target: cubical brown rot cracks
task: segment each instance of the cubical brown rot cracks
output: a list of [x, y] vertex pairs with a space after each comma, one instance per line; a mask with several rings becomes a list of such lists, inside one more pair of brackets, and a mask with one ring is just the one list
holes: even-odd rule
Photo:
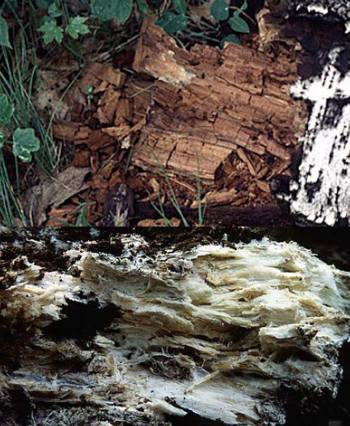
[[[157, 199], [156, 191], [162, 179], [161, 169], [170, 177], [177, 193], [184, 192], [180, 203], [186, 217], [196, 220], [198, 203], [195, 180], [199, 179], [202, 186], [202, 201], [207, 204], [206, 216], [208, 223], [249, 224], [247, 217], [253, 218], [253, 224], [270, 224], [285, 211], [275, 193], [292, 192], [283, 205], [290, 208], [293, 215], [285, 214], [286, 221], [292, 221], [299, 215], [311, 222], [333, 224], [348, 217], [347, 186], [347, 128], [343, 126], [347, 102], [345, 89], [347, 76], [346, 51], [333, 52], [334, 45], [340, 46], [345, 43], [347, 23], [342, 9], [330, 2], [326, 9], [322, 2], [306, 2], [303, 9], [290, 0], [287, 11], [289, 18], [278, 9], [265, 7], [257, 15], [258, 33], [243, 40], [243, 46], [228, 43], [223, 49], [195, 44], [189, 51], [179, 47], [176, 41], [150, 22], [146, 22], [135, 50], [135, 57], [130, 66], [132, 73], [128, 75], [110, 65], [94, 63], [88, 65], [89, 74], [78, 83], [81, 92], [86, 84], [93, 84], [99, 97], [96, 116], [101, 126], [93, 129], [80, 122], [58, 123], [55, 128], [56, 136], [75, 143], [80, 148], [73, 164], [82, 167], [94, 155], [94, 168], [87, 199], [93, 200], [96, 207], [90, 221], [96, 222], [106, 204], [107, 193], [115, 190], [115, 184], [123, 183], [118, 167], [121, 150], [132, 147], [131, 164], [136, 174], [125, 179], [135, 192], [135, 210], [137, 219], [160, 217], [149, 202]], [[327, 88], [322, 82], [325, 75], [334, 75], [337, 82]], [[99, 153], [113, 157], [104, 163], [95, 165]], [[318, 91], [321, 99], [315, 101], [311, 92], [318, 85], [323, 89]], [[167, 217], [177, 216], [174, 212], [165, 205]], [[137, 180], [142, 173], [147, 183], [139, 185]], [[316, 163], [315, 149], [324, 161]], [[316, 127], [313, 117], [320, 117]], [[326, 91], [330, 99], [321, 98]], [[290, 180], [295, 180], [296, 184], [289, 186]], [[331, 135], [324, 140], [324, 133]], [[345, 183], [339, 192], [341, 182]]]
[[[146, 22], [136, 48], [132, 77], [123, 77], [113, 89], [109, 88], [102, 97], [97, 114], [103, 126], [101, 130], [90, 130], [83, 126], [70, 123], [59, 123], [55, 129], [57, 137], [62, 137], [82, 146], [86, 145], [94, 152], [101, 147], [108, 146], [116, 140], [123, 144], [128, 138], [135, 141], [137, 135], [131, 162], [151, 175], [163, 168], [180, 183], [198, 179], [209, 193], [205, 199], [208, 203], [207, 218], [215, 206], [226, 205], [233, 208], [278, 207], [270, 186], [275, 177], [284, 176], [287, 180], [293, 176], [293, 165], [298, 152], [298, 137], [304, 132], [307, 116], [304, 102], [291, 99], [290, 90], [297, 78], [298, 46], [296, 41], [291, 40], [288, 46], [279, 42], [280, 19], [268, 12], [269, 22], [265, 15], [259, 21], [260, 33], [247, 45], [241, 46], [228, 43], [222, 50], [211, 46], [197, 45], [188, 50], [179, 47], [161, 28]], [[102, 66], [94, 64], [88, 67], [98, 79], [102, 74], [94, 72]], [[195, 213], [197, 196], [194, 192], [190, 205]], [[147, 205], [142, 205], [139, 210], [151, 212]], [[92, 181], [92, 188], [101, 180], [96, 178]]]

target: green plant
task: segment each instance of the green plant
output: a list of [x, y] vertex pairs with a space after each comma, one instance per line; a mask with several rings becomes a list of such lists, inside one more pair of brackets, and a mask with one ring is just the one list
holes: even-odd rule
[[[90, 27], [88, 21], [92, 18], [96, 18], [102, 22], [116, 19], [120, 24], [124, 24], [131, 16], [135, 4], [139, 13], [145, 13], [148, 9], [147, 3], [143, 0], [90, 0], [90, 13], [86, 16], [70, 16], [69, 3], [64, 0], [36, 0], [34, 3], [30, 0], [28, 4], [32, 10], [31, 20], [37, 21], [36, 15], [41, 16], [40, 22], [35, 24], [35, 29], [42, 34], [42, 39], [45, 45], [53, 43], [62, 44], [66, 35], [70, 39], [76, 40], [80, 37], [90, 33]], [[7, 21], [2, 14], [0, 6], [0, 46], [11, 47], [9, 36], [9, 29]], [[4, 6], [14, 14], [18, 6], [17, 1], [5, 0]], [[47, 13], [42, 17], [43, 12]]]
[[[239, 7], [235, 6], [230, 6], [229, 0], [214, 0], [210, 8], [211, 15], [217, 23], [224, 24], [226, 23], [233, 32], [222, 37], [220, 43], [221, 47], [227, 41], [236, 43], [240, 43], [239, 34], [251, 32], [247, 21], [252, 19], [244, 12], [247, 10], [248, 6], [247, 0], [244, 0], [243, 4]], [[170, 9], [166, 10], [156, 22], [156, 24], [162, 27], [168, 34], [172, 35], [187, 31], [191, 20], [191, 18], [188, 14], [187, 4], [185, 0], [172, 0], [172, 5]], [[189, 35], [195, 37], [201, 37], [204, 39], [211, 39], [211, 38], [202, 33], [196, 35], [192, 30]], [[234, 12], [231, 14], [231, 10]], [[214, 38], [212, 41], [216, 41]]]
[[[62, 44], [65, 38], [75, 40], [91, 32], [90, 18], [94, 18], [103, 23], [114, 19], [121, 25], [126, 23], [132, 15], [133, 10], [138, 12], [141, 16], [148, 12], [157, 12], [161, 14], [155, 23], [164, 29], [168, 34], [173, 35], [181, 34], [198, 40], [202, 39], [208, 41], [219, 42], [221, 46], [226, 41], [240, 43], [239, 34], [251, 32], [247, 21], [252, 20], [246, 13], [248, 5], [246, 0], [239, 6], [231, 6], [230, 0], [215, 0], [211, 3], [210, 12], [217, 25], [224, 25], [232, 30], [232, 33], [224, 35], [220, 40], [207, 35], [205, 31], [197, 32], [192, 30], [191, 18], [186, 0], [171, 0], [169, 8], [167, 1], [158, 0], [156, 7], [153, 0], [105, 0], [86, 0], [89, 7], [86, 16], [70, 16], [69, 4], [64, 0], [36, 0], [31, 9], [37, 8], [42, 15], [42, 11], [46, 12], [35, 29], [42, 34], [42, 38], [45, 45], [53, 43]], [[10, 42], [8, 34], [8, 25], [0, 10], [0, 45], [10, 47]], [[8, 8], [14, 11], [17, 4], [15, 1], [5, 0]], [[205, 23], [207, 29], [211, 27], [211, 23]]]
[[13, 142], [12, 140], [13, 148], [13, 154], [21, 160], [25, 162], [32, 162], [32, 153], [39, 151], [40, 147], [40, 141], [35, 135], [34, 128], [29, 128], [23, 129], [17, 128], [13, 134]]
[[[23, 31], [20, 35], [19, 45], [15, 45], [10, 55], [8, 49], [3, 47], [0, 53], [2, 64], [0, 68], [0, 102], [7, 106], [4, 111], [7, 111], [5, 115], [1, 112], [2, 120], [2, 132], [6, 137], [7, 144], [13, 145], [12, 149], [15, 156], [26, 162], [32, 161], [31, 153], [37, 153], [36, 158], [37, 163], [46, 173], [51, 174], [57, 166], [58, 160], [58, 153], [53, 140], [48, 130], [44, 125], [33, 103], [33, 87], [35, 76], [37, 69], [35, 56], [28, 57], [33, 51], [28, 52], [27, 45]], [[21, 131], [15, 134], [16, 129], [26, 130], [23, 136]], [[36, 138], [35, 140], [34, 132], [40, 140], [40, 144]]]
[[[171, 183], [167, 172], [163, 165], [157, 160], [158, 165], [168, 191], [168, 195], [171, 203], [180, 217], [182, 223], [184, 227], [189, 227], [189, 224], [183, 213], [180, 205], [177, 198], [173, 187]], [[161, 216], [165, 220], [167, 225], [172, 224], [166, 217], [163, 207], [161, 203], [160, 194], [158, 194], [159, 208], [153, 204], [152, 205]]]
[[[57, 166], [59, 159], [59, 153], [51, 137], [49, 130], [43, 123], [33, 103], [33, 85], [37, 69], [35, 53], [30, 39], [30, 30], [19, 21], [19, 31], [15, 42], [11, 48], [4, 46], [0, 46], [0, 222], [10, 226], [20, 223], [25, 225], [26, 221], [19, 199], [21, 190], [20, 185], [20, 168], [25, 175], [27, 167], [31, 165], [37, 166], [47, 174], [52, 174]], [[9, 175], [11, 169], [11, 180]]]
[[88, 22], [89, 18], [96, 18], [102, 22], [105, 22], [114, 19], [121, 24], [124, 24], [131, 16], [134, 5], [138, 8], [139, 12], [143, 13], [147, 12], [148, 8], [147, 3], [142, 0], [110, 0], [90, 0], [90, 12], [89, 16], [79, 16], [70, 17], [67, 8], [62, 0], [47, 0], [39, 3], [42, 9], [47, 9], [47, 15], [43, 17], [42, 22], [38, 30], [43, 36], [43, 40], [46, 45], [55, 42], [59, 44], [63, 42], [65, 34], [76, 41], [79, 37], [90, 33]]
[[4, 94], [0, 94], [0, 148], [1, 150], [6, 142], [12, 145], [12, 151], [14, 156], [25, 162], [30, 162], [32, 159], [32, 152], [37, 152], [40, 148], [40, 141], [36, 136], [33, 128], [22, 129], [18, 128], [13, 132], [12, 140], [7, 140], [5, 133], [2, 129], [10, 125], [11, 120], [14, 113], [15, 109], [8, 96]]
[[185, 29], [188, 25], [187, 9], [187, 5], [185, 0], [172, 0], [172, 10], [168, 10], [164, 12], [162, 16], [157, 20], [156, 24], [160, 26], [169, 34], [174, 34]]
[[[65, 32], [71, 39], [77, 40], [81, 36], [88, 34], [90, 30], [86, 22], [90, 18], [81, 16], [70, 17], [66, 9], [62, 7], [59, 0], [53, 0], [47, 4], [47, 15], [43, 17], [41, 26], [37, 30], [43, 34], [43, 40], [46, 45], [56, 41], [60, 45], [63, 41]], [[41, 5], [45, 7], [45, 4]], [[57, 20], [60, 19], [60, 22]]]
[[11, 46], [9, 39], [9, 31], [7, 22], [4, 17], [0, 16], [0, 46], [2, 46], [10, 48]]
[[13, 226], [18, 222], [24, 225], [25, 221], [25, 217], [20, 203], [13, 190], [11, 182], [8, 173], [4, 156], [2, 151], [0, 148], [0, 217], [1, 223], [7, 226]]
[[136, 5], [139, 12], [144, 13], [148, 12], [148, 6], [145, 0], [123, 0], [119, 1], [113, 0], [91, 0], [91, 12], [92, 16], [96, 17], [102, 21], [107, 21], [112, 19], [116, 19], [120, 24], [124, 24], [131, 16], [134, 5]]
[[91, 106], [91, 102], [93, 101], [94, 95], [94, 87], [90, 84], [84, 88], [84, 92], [86, 96], [88, 103], [88, 108], [92, 107]]
[[90, 224], [87, 219], [87, 213], [88, 205], [86, 202], [82, 202], [78, 207], [77, 210], [77, 214], [76, 218], [75, 223], [74, 225], [77, 227], [85, 227], [90, 226]]

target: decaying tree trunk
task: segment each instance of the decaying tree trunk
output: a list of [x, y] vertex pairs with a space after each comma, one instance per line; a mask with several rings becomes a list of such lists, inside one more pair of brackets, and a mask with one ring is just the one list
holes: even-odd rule
[[[222, 50], [210, 47], [196, 46], [189, 51], [183, 50], [159, 28], [147, 27], [139, 43], [134, 64], [134, 69], [155, 78], [152, 90], [152, 105], [149, 110], [148, 125], [141, 131], [141, 141], [137, 146], [134, 157], [135, 163], [145, 168], [164, 166], [169, 171], [182, 175], [197, 174], [201, 180], [214, 181], [222, 164], [228, 156], [236, 155], [248, 168], [256, 183], [255, 189], [258, 199], [262, 190], [269, 191], [273, 177], [293, 177], [288, 196], [283, 198], [290, 203], [291, 212], [311, 222], [332, 225], [344, 219], [349, 222], [350, 214], [350, 184], [348, 171], [350, 154], [349, 97], [350, 66], [348, 42], [345, 35], [350, 30], [350, 7], [347, 2], [335, 0], [295, 2], [291, 0], [284, 8], [290, 19], [284, 21], [274, 15], [273, 10], [265, 9], [258, 16], [259, 29], [258, 46], [240, 46], [229, 44]], [[292, 168], [300, 148], [303, 152], [298, 173], [293, 173]], [[300, 71], [310, 59], [314, 55], [307, 78]], [[313, 24], [314, 18], [322, 26], [325, 21], [329, 25], [320, 31]], [[343, 36], [337, 38], [334, 34], [342, 27]], [[270, 48], [273, 44], [278, 46], [272, 56]], [[282, 47], [285, 43], [289, 46], [288, 55]], [[306, 111], [306, 104], [310, 110], [309, 117]], [[299, 17], [308, 19], [300, 22]], [[242, 170], [236, 169], [237, 176]]]
[[268, 178], [284, 173], [288, 175], [298, 136], [302, 134], [306, 120], [306, 110], [302, 103], [291, 99], [290, 89], [297, 76], [297, 64], [282, 53], [276, 60], [250, 47], [228, 44], [222, 50], [208, 46], [198, 45], [187, 51], [177, 46], [175, 40], [165, 34], [160, 27], [146, 25], [138, 46], [134, 63], [135, 71], [153, 76], [152, 103], [148, 115], [148, 122], [141, 132], [141, 140], [136, 148], [133, 159], [139, 166], [156, 168], [160, 165], [180, 175], [198, 175], [201, 180], [213, 182], [221, 164], [234, 152], [245, 162], [257, 180], [266, 178], [267, 171], [264, 167], [268, 156], [274, 158], [274, 167]]
[[[272, 215], [276, 211], [276, 221], [283, 214], [280, 199], [284, 200], [292, 213], [292, 220], [299, 217], [305, 222], [333, 225], [342, 221], [349, 223], [350, 211], [348, 166], [349, 162], [349, 51], [350, 7], [345, 0], [307, 0], [302, 2], [291, 0], [266, 0], [263, 7], [257, 14], [257, 32], [242, 40], [242, 46], [228, 43], [222, 48], [195, 44], [190, 50], [182, 48], [159, 27], [147, 21], [138, 42], [134, 59], [130, 59], [129, 72], [103, 63], [89, 63], [83, 78], [75, 84], [68, 96], [72, 102], [72, 120], [64, 120], [53, 127], [56, 138], [74, 143], [79, 148], [73, 162], [76, 167], [89, 167], [90, 158], [108, 158], [99, 167], [93, 163], [90, 186], [93, 200], [98, 200], [98, 207], [108, 204], [105, 200], [122, 180], [115, 167], [120, 161], [112, 155], [115, 145], [119, 151], [131, 149], [130, 164], [140, 166], [148, 177], [156, 173], [164, 182], [166, 174], [176, 181], [177, 195], [185, 188], [180, 204], [193, 215], [198, 205], [197, 182], [202, 184], [202, 203], [208, 206], [207, 212], [214, 209], [226, 211], [232, 208], [232, 216], [241, 208], [243, 217], [255, 209], [255, 217], [259, 217], [259, 209], [270, 209]], [[84, 91], [91, 84], [98, 101], [90, 123], [80, 122], [86, 103]], [[150, 190], [153, 203], [157, 198], [156, 186], [145, 188], [134, 200], [145, 200]], [[77, 116], [74, 122], [74, 111], [81, 111]], [[226, 225], [233, 222], [225, 219]]]
[[[207, 223], [214, 223], [218, 226], [222, 227], [241, 226], [272, 226], [278, 224], [278, 226], [290, 225], [292, 222], [289, 209], [285, 206], [277, 206], [273, 205], [254, 207], [250, 208], [248, 207], [242, 208], [229, 205], [223, 205], [221, 206], [212, 206], [206, 210], [205, 215]], [[149, 218], [153, 221], [152, 226], [154, 226], [154, 220], [159, 218], [159, 214], [151, 203], [140, 202], [136, 202], [133, 220], [136, 225], [143, 218]], [[198, 220], [198, 209], [188, 208], [182, 208], [182, 212], [186, 218], [190, 220], [195, 224]], [[175, 206], [163, 206], [165, 217], [176, 217], [177, 213]]]
[[198, 245], [185, 234], [172, 246], [136, 235], [115, 235], [104, 241], [93, 230], [90, 241], [71, 241], [49, 231], [36, 235], [27, 231], [21, 235], [2, 234], [0, 281], [0, 425], [115, 425], [119, 424], [146, 425], [176, 424], [176, 419], [196, 415], [196, 424], [205, 419], [231, 425], [283, 425], [286, 419], [287, 401], [294, 393], [299, 395], [297, 410], [309, 409], [325, 398], [332, 399], [337, 393], [342, 374], [338, 352], [350, 334], [350, 273], [340, 271], [318, 259], [316, 255], [295, 243], [278, 243], [266, 239], [233, 245], [215, 243]]

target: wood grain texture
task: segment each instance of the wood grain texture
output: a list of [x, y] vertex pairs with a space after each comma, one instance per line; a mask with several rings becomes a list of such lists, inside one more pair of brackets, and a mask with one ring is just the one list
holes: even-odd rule
[[133, 159], [137, 165], [147, 169], [162, 166], [179, 175], [199, 175], [201, 180], [213, 182], [219, 167], [229, 155], [240, 150], [241, 153], [256, 154], [264, 164], [271, 155], [275, 161], [275, 170], [282, 168], [287, 171], [291, 163], [298, 137], [303, 131], [306, 119], [305, 105], [290, 97], [289, 91], [296, 78], [296, 63], [290, 63], [285, 55], [273, 59], [266, 54], [255, 49], [232, 44], [227, 44], [223, 50], [207, 46], [196, 45], [189, 51], [182, 49], [158, 27], [149, 26], [144, 31], [138, 46], [134, 63], [135, 71], [153, 76], [152, 103], [148, 111], [148, 124], [141, 132], [141, 139], [136, 148]]

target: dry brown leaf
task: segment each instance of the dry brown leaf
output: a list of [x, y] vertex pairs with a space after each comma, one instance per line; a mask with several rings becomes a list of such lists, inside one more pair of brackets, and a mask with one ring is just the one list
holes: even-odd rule
[[78, 133], [81, 129], [82, 127], [82, 123], [77, 123], [65, 121], [59, 121], [53, 125], [53, 133], [55, 138], [66, 141], [70, 142], [74, 142], [76, 140]]
[[83, 151], [78, 151], [76, 152], [72, 162], [73, 166], [78, 167], [88, 167], [90, 164], [90, 160], [91, 154], [89, 150], [81, 150]]
[[28, 215], [31, 219], [32, 225], [39, 226], [43, 224], [47, 218], [46, 213], [49, 208], [56, 208], [63, 204], [67, 200], [71, 197], [88, 188], [88, 184], [84, 182], [86, 175], [90, 172], [90, 168], [83, 168], [69, 167], [50, 180], [42, 182], [41, 184], [31, 188], [27, 191], [24, 202]]

